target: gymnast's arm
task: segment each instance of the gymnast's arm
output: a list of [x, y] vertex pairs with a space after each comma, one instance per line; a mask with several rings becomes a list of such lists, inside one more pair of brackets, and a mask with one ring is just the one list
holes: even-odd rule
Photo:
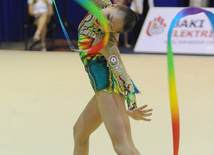
[[125, 84], [132, 83], [130, 78], [129, 75], [128, 75], [121, 58], [119, 50], [117, 44], [117, 39], [119, 34], [114, 35], [111, 32], [109, 42], [100, 52], [106, 59], [109, 63], [109, 64], [113, 71], [116, 76], [121, 83], [121, 84]]
[[121, 58], [118, 47], [117, 48], [117, 43], [119, 35], [119, 34], [112, 34], [111, 33], [110, 38], [108, 45], [105, 48], [100, 51], [101, 54], [104, 55], [109, 64], [121, 85], [122, 86], [124, 87], [129, 86], [128, 91], [126, 88], [126, 98], [128, 106], [128, 108], [127, 112], [129, 116], [135, 120], [139, 120], [150, 121], [152, 120], [146, 117], [153, 115], [152, 114], [152, 109], [147, 109], [147, 105], [142, 105], [144, 106], [137, 107], [134, 86], [133, 88], [133, 83], [128, 74], [127, 73]]
[[121, 86], [124, 87], [126, 95], [127, 105], [128, 103], [128, 109], [131, 110], [137, 107], [136, 103], [135, 90], [132, 81], [127, 73], [127, 72], [122, 61], [119, 50], [117, 46], [117, 42], [119, 35], [120, 34], [112, 34], [111, 32], [109, 42], [106, 47], [101, 50], [100, 53], [105, 57], [108, 62]]
[[[120, 56], [119, 50], [117, 46], [113, 44], [114, 45], [110, 45], [108, 44], [106, 48], [100, 51], [101, 54], [105, 56], [109, 63], [109, 64], [113, 71], [116, 76], [121, 83], [121, 84], [126, 86], [129, 85], [129, 89], [128, 91], [134, 92], [134, 89], [133, 84], [128, 74], [127, 73]], [[147, 109], [147, 105], [142, 105], [144, 106], [137, 107], [135, 93], [130, 93], [132, 94], [126, 93], [126, 98], [128, 106], [128, 108], [127, 112], [129, 116], [135, 120], [139, 120], [150, 121], [152, 120], [146, 117], [153, 115], [152, 114], [152, 109]], [[131, 100], [127, 99], [127, 97], [132, 99]]]

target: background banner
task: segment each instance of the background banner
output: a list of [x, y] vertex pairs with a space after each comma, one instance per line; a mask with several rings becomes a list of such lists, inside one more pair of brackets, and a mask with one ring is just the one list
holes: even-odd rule
[[[201, 14], [188, 16], [181, 19], [176, 25], [173, 29], [172, 36], [172, 43], [173, 53], [182, 54], [203, 54], [214, 55], [214, 43], [213, 39], [212, 28], [209, 20], [204, 13], [199, 13]], [[133, 51], [143, 53], [143, 52], [150, 53], [167, 53], [167, 36], [169, 27], [172, 20], [180, 10], [184, 8], [166, 7], [152, 7], [149, 11], [141, 31], [135, 47]], [[214, 12], [214, 8], [204, 8], [209, 11]]]

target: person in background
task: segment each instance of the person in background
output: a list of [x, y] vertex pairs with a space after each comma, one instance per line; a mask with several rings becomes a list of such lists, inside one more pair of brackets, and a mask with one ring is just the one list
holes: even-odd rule
[[[133, 29], [133, 34], [132, 45], [134, 46], [136, 43], [141, 30], [143, 24], [148, 12], [150, 7], [154, 7], [154, 0], [136, 0], [136, 2], [134, 3], [133, 1], [131, 4], [130, 8], [137, 13], [139, 17], [139, 21], [138, 21]], [[136, 10], [136, 5], [138, 6], [138, 10]], [[138, 4], [134, 4], [136, 3], [137, 3]]]
[[[112, 0], [113, 2], [114, 3], [120, 5], [127, 6], [127, 2], [128, 4], [131, 0]], [[123, 35], [124, 33], [124, 46], [128, 48], [131, 48], [131, 46], [128, 42], [128, 32], [124, 32]], [[135, 10], [135, 11], [138, 15], [138, 9], [139, 11], [138, 6], [136, 1], [138, 0], [132, 0], [133, 4], [134, 4]]]
[[53, 16], [54, 13], [53, 8], [53, 1], [51, 0], [28, 0], [28, 11], [29, 15], [33, 16], [35, 19], [34, 24], [37, 25], [37, 28], [35, 33], [33, 37], [33, 40], [36, 41], [41, 41], [41, 51], [47, 51], [46, 46], [45, 40], [47, 31], [47, 25], [50, 21], [52, 15]]

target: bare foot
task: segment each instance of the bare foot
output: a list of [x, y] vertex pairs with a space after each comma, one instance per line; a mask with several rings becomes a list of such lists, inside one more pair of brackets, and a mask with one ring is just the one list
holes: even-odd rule
[[131, 48], [131, 45], [127, 43], [128, 44], [125, 44], [126, 49], [127, 48]]

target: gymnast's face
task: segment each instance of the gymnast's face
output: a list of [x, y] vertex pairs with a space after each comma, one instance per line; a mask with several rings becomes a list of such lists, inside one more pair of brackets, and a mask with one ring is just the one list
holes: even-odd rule
[[[122, 31], [124, 23], [123, 18], [123, 14], [117, 9], [117, 5], [114, 4], [112, 5], [108, 8], [103, 9], [101, 10], [103, 14], [107, 17], [109, 25], [110, 32], [118, 32]], [[102, 26], [100, 25], [99, 20], [95, 19], [94, 22], [97, 26], [98, 26], [103, 30]]]

